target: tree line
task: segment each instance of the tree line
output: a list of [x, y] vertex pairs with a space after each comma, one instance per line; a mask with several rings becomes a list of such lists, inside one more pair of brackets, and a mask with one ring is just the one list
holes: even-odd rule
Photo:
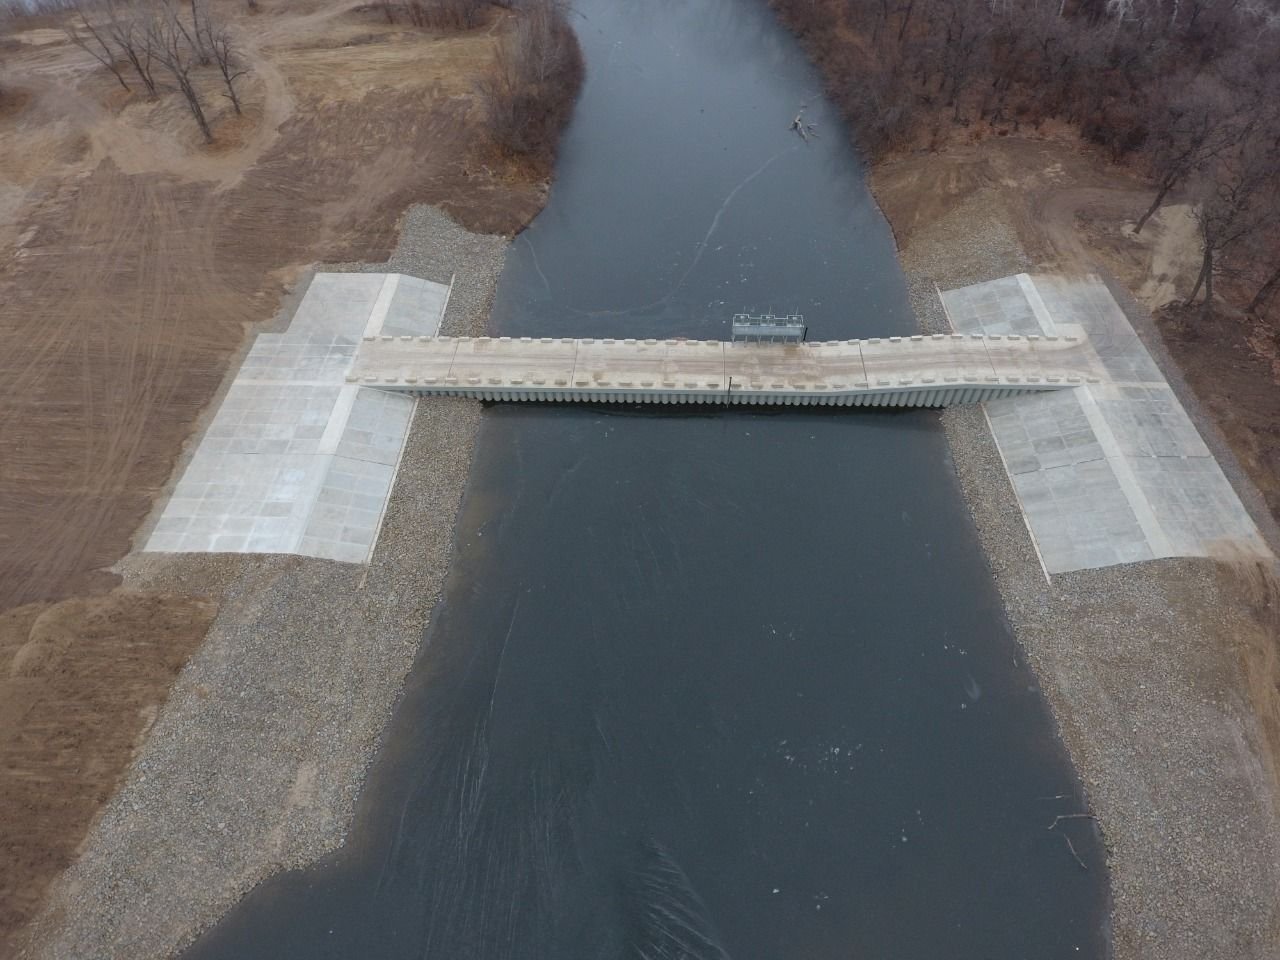
[[851, 121], [862, 150], [872, 159], [924, 139], [936, 144], [946, 123], [1038, 128], [1050, 118], [1068, 122], [1117, 161], [1131, 159], [1148, 171], [1155, 185], [1151, 204], [1135, 225], [1139, 232], [1170, 195], [1183, 194], [1193, 203], [1203, 243], [1203, 262], [1192, 299], [1203, 292], [1206, 311], [1214, 298], [1214, 274], [1230, 273], [1252, 292], [1247, 310], [1258, 313], [1280, 293], [1280, 10], [1269, 0], [769, 0], [823, 66], [832, 98]]
[[[490, 21], [498, 7], [514, 20], [499, 36], [494, 62], [475, 87], [492, 142], [505, 156], [533, 161], [539, 168], [549, 167], [584, 73], [581, 53], [567, 17], [568, 5], [560, 0], [377, 0], [365, 10], [377, 11], [391, 24], [402, 22], [420, 28], [451, 31], [473, 29]], [[231, 31], [210, 10], [208, 0], [105, 0], [90, 7], [73, 2], [64, 29], [70, 40], [108, 69], [122, 88], [132, 91], [138, 85], [151, 97], [159, 96], [166, 81], [180, 92], [207, 143], [214, 139], [206, 103], [196, 79], [198, 69], [214, 67], [237, 115], [243, 107], [237, 82], [247, 71]], [[45, 6], [60, 7], [63, 0], [40, 0]], [[258, 9], [258, 0], [245, 0], [250, 12]]]
[[522, 0], [510, 4], [516, 11], [516, 21], [502, 37], [491, 68], [479, 81], [476, 89], [484, 108], [490, 136], [496, 147], [509, 156], [528, 159], [549, 172], [561, 131], [566, 124], [583, 78], [584, 65], [579, 45], [567, 19], [568, 6], [563, 0]]
[[530, 161], [546, 174], [554, 158], [555, 148], [581, 84], [584, 68], [580, 47], [569, 23], [567, 0], [376, 0], [376, 5], [390, 25], [402, 21], [417, 27], [441, 30], [469, 30], [486, 24], [497, 7], [513, 18], [507, 30], [501, 32], [492, 64], [476, 83], [475, 92], [480, 103], [491, 143], [505, 157]]
[[[69, 39], [108, 69], [122, 88], [132, 92], [131, 79], [151, 97], [160, 95], [166, 77], [177, 87], [207, 143], [214, 140], [204, 100], [194, 80], [197, 68], [215, 66], [236, 115], [242, 114], [242, 102], [235, 83], [247, 72], [231, 32], [213, 16], [205, 0], [109, 0], [91, 7], [77, 5], [63, 28]], [[249, 0], [250, 9], [256, 8], [256, 0]]]

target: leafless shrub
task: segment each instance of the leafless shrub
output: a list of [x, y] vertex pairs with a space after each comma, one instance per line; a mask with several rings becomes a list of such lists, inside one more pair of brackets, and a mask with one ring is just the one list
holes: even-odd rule
[[213, 136], [201, 99], [193, 81], [192, 74], [198, 56], [194, 51], [191, 33], [169, 5], [168, 16], [155, 18], [149, 25], [154, 57], [169, 71], [202, 133], [206, 143], [212, 142]]
[[213, 31], [209, 39], [210, 48], [227, 90], [226, 96], [230, 99], [237, 116], [242, 113], [241, 103], [235, 88], [235, 81], [246, 73], [246, 69], [240, 66], [236, 48], [228, 31], [224, 28]]
[[91, 21], [82, 10], [77, 10], [78, 23], [72, 21], [64, 24], [64, 31], [70, 41], [78, 47], [88, 53], [111, 72], [123, 89], [127, 91], [131, 89], [119, 68], [117, 54], [109, 43], [105, 32]]
[[580, 49], [565, 16], [565, 7], [556, 0], [530, 0], [519, 7], [514, 28], [501, 39], [493, 67], [478, 84], [478, 92], [484, 108], [490, 137], [499, 149], [511, 155], [549, 161], [559, 134], [577, 92], [583, 69]]
[[445, 30], [463, 30], [472, 29], [484, 23], [488, 15], [490, 4], [485, 0], [409, 0], [406, 4], [408, 20], [416, 26], [432, 29]]

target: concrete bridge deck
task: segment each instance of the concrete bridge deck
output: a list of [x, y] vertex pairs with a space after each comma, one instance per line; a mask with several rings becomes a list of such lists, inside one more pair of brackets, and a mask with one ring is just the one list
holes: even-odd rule
[[358, 347], [348, 383], [417, 395], [445, 395], [487, 400], [938, 407], [1062, 389], [1097, 381], [1101, 375], [1097, 356], [1083, 337], [956, 334], [799, 343], [753, 343], [695, 340], [366, 336]]

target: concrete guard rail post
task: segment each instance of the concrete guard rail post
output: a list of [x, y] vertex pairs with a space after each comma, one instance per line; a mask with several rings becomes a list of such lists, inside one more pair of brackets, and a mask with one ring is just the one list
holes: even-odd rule
[[365, 337], [359, 347], [348, 383], [422, 396], [450, 396], [501, 402], [563, 402], [818, 406], [939, 407], [1063, 389], [1101, 381], [1101, 365], [1084, 337], [941, 334], [803, 343], [760, 343], [674, 339]]

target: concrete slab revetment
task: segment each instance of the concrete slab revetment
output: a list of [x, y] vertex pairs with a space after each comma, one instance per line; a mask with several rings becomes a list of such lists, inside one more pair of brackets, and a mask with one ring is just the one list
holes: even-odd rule
[[1100, 280], [1020, 275], [942, 293], [943, 302], [955, 331], [965, 334], [1078, 337], [1082, 348], [1093, 353], [1100, 377], [1071, 391], [1030, 395], [988, 402], [986, 410], [993, 434], [1047, 571], [1053, 573], [1172, 556], [1238, 555], [1268, 557], [1270, 553], [1232, 487], [1118, 304]]
[[143, 548], [155, 552], [222, 552], [289, 553], [356, 563], [366, 562], [375, 543], [414, 408], [414, 399], [347, 383], [360, 338], [393, 330], [399, 335], [430, 336], [437, 333], [450, 287], [401, 274], [316, 273], [286, 333], [258, 335]]

